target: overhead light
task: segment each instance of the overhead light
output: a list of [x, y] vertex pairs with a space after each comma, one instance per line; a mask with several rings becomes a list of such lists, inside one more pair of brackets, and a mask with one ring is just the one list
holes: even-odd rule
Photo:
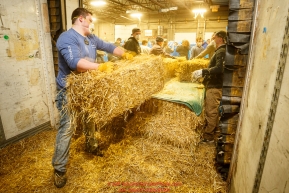
[[99, 1], [92, 1], [90, 4], [94, 6], [103, 6], [107, 3], [106, 2], [102, 0], [97, 0]]
[[159, 12], [166, 12], [176, 10], [178, 10], [178, 7], [168, 7], [170, 8], [160, 9]]
[[204, 18], [204, 14], [207, 10], [203, 8], [199, 8], [197, 9], [192, 10], [192, 11], [195, 15], [194, 19], [195, 17], [196, 19], [199, 14], [202, 18]]
[[134, 13], [130, 14], [132, 17], [140, 18], [142, 15], [141, 13]]
[[92, 17], [92, 21], [95, 22], [97, 19], [94, 17]]
[[131, 17], [138, 18], [140, 21], [140, 19], [142, 15], [142, 13], [141, 13], [137, 10], [127, 10], [126, 12], [128, 15], [129, 13]]

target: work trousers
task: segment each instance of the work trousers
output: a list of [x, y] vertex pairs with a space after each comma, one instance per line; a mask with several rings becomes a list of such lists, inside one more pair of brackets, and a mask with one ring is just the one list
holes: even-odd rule
[[204, 137], [207, 138], [213, 139], [214, 130], [218, 125], [220, 116], [219, 113], [219, 109], [220, 103], [222, 96], [222, 89], [220, 88], [208, 88], [206, 89], [205, 104], [205, 117], [207, 124], [204, 130]]
[[[56, 97], [56, 106], [60, 113], [60, 125], [57, 132], [56, 138], [55, 149], [54, 154], [52, 160], [52, 164], [55, 170], [62, 172], [66, 172], [66, 166], [68, 161], [70, 145], [71, 140], [74, 130], [75, 129], [71, 127], [71, 120], [65, 108], [64, 108], [67, 103], [66, 92], [64, 89], [59, 91]], [[83, 128], [84, 126], [84, 133], [86, 137], [86, 149], [87, 151], [91, 151], [96, 148], [98, 144], [96, 138], [94, 137], [95, 129], [95, 125], [91, 122], [87, 123], [84, 123]]]

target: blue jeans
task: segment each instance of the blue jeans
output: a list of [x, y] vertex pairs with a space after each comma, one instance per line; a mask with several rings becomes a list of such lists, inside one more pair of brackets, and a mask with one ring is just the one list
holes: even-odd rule
[[[52, 160], [52, 164], [55, 170], [62, 172], [66, 172], [66, 166], [68, 161], [70, 144], [74, 129], [75, 128], [70, 128], [70, 118], [65, 109], [62, 108], [67, 104], [67, 101], [66, 94], [65, 90], [60, 90], [56, 98], [56, 106], [60, 113], [60, 125], [57, 134], [56, 139], [55, 150], [54, 155]], [[86, 151], [89, 152], [93, 152], [98, 146], [98, 142], [94, 135], [95, 131], [95, 124], [91, 121], [83, 123], [84, 132], [86, 139]]]
[[62, 108], [67, 104], [66, 91], [64, 90], [60, 90], [56, 97], [56, 106], [60, 113], [60, 124], [56, 137], [56, 141], [54, 155], [52, 160], [52, 164], [55, 170], [62, 172], [66, 172], [66, 166], [68, 161], [70, 144], [73, 133], [73, 128], [70, 128], [70, 118], [66, 111]]

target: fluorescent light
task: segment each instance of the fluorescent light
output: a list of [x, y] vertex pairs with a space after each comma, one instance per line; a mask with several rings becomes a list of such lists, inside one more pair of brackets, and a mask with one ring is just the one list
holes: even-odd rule
[[94, 6], [102, 6], [106, 4], [106, 2], [101, 0], [97, 1], [92, 1], [90, 4]]
[[206, 11], [206, 9], [195, 9], [191, 11], [194, 13], [205, 13]]
[[132, 13], [131, 16], [134, 17], [139, 18], [143, 15], [140, 13]]
[[199, 14], [203, 19], [204, 15], [204, 14], [207, 10], [203, 8], [200, 8], [192, 10], [193, 14], [194, 13], [196, 19]]

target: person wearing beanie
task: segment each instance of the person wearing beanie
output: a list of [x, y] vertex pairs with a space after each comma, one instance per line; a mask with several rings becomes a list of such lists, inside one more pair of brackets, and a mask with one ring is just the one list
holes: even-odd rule
[[138, 41], [139, 41], [141, 33], [141, 30], [138, 28], [133, 28], [132, 31], [131, 37], [128, 39], [124, 46], [125, 49], [136, 53], [137, 55], [141, 53], [141, 48]]
[[199, 78], [204, 77], [203, 83], [206, 89], [205, 100], [205, 117], [206, 123], [203, 132], [203, 142], [214, 142], [214, 133], [215, 129], [218, 125], [219, 119], [219, 108], [220, 102], [222, 98], [223, 76], [225, 60], [226, 50], [226, 41], [227, 33], [224, 31], [220, 31], [215, 34], [216, 49], [215, 53], [211, 59], [208, 68], [197, 70], [192, 73], [192, 81], [194, 82], [199, 80]]

